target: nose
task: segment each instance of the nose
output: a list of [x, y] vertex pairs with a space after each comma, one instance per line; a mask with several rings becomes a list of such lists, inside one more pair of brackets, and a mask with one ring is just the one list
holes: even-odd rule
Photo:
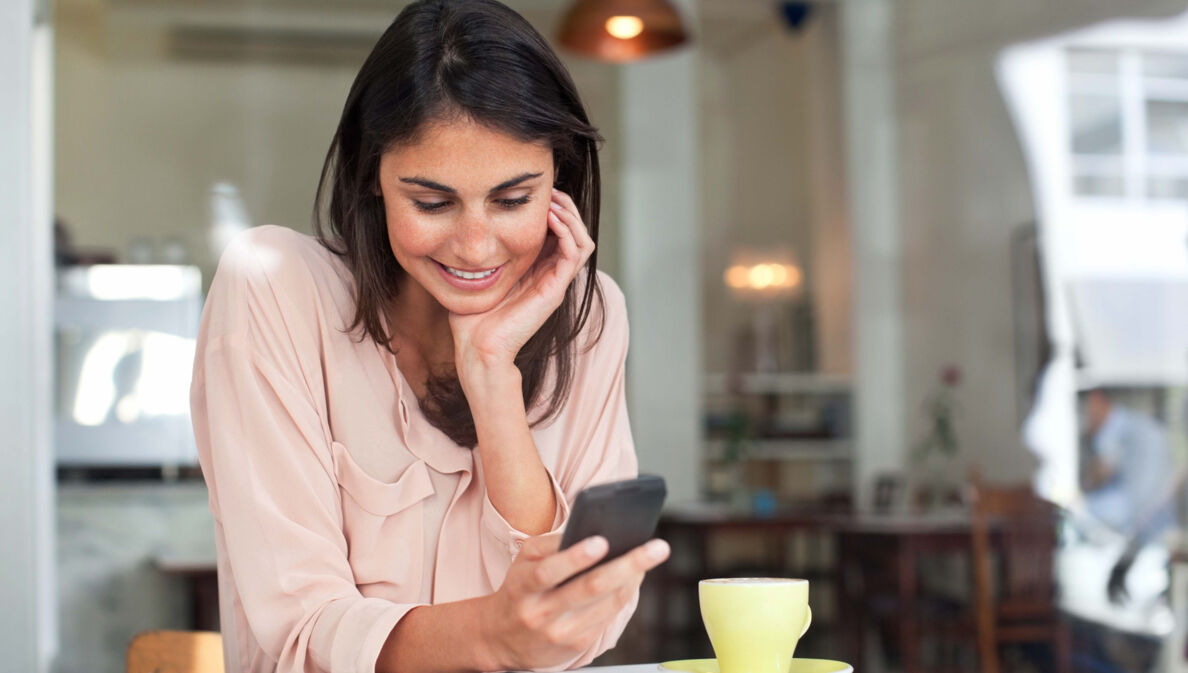
[[469, 210], [464, 211], [456, 224], [456, 231], [453, 238], [454, 244], [454, 254], [459, 263], [463, 264], [472, 269], [480, 269], [492, 261], [496, 251], [496, 242], [494, 232], [490, 222], [482, 212], [476, 212]]

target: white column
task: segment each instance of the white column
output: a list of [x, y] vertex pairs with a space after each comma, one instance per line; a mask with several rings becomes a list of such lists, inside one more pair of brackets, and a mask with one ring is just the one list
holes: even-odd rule
[[625, 292], [631, 325], [631, 340], [627, 376], [628, 407], [641, 471], [660, 474], [667, 480], [670, 503], [695, 499], [700, 492], [701, 450], [701, 357], [699, 216], [697, 206], [697, 154], [698, 140], [696, 59], [692, 49], [684, 48], [675, 53], [623, 66], [621, 85], [622, 125], [621, 222], [619, 228], [621, 278], [617, 279]]
[[897, 172], [898, 161], [894, 77], [894, 6], [892, 0], [869, 0], [842, 3], [842, 68], [843, 72], [847, 174], [852, 237], [855, 430], [854, 497], [859, 505], [868, 504], [873, 476], [883, 471], [903, 470], [906, 465], [904, 344], [901, 288], [902, 259]]
[[0, 289], [0, 369], [4, 379], [0, 389], [0, 426], [3, 430], [0, 481], [0, 625], [0, 673], [48, 672], [56, 647], [53, 545], [53, 461], [50, 431], [51, 386], [51, 179], [52, 78], [50, 29], [45, 15], [35, 31], [35, 12], [48, 12], [49, 4], [27, 0], [0, 1]]

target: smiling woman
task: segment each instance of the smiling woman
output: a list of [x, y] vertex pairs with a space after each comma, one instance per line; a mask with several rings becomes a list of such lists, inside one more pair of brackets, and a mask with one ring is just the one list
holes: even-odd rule
[[[545, 225], [550, 185], [565, 195], [591, 244], [582, 253], [588, 283], [568, 284], [562, 301], [514, 355], [527, 405], [542, 404], [536, 424], [556, 415], [564, 402], [571, 383], [574, 344], [602, 290], [595, 272], [601, 186], [597, 147], [601, 139], [590, 121], [570, 76], [548, 44], [524, 19], [499, 3], [420, 3], [401, 13], [366, 60], [352, 86], [322, 174], [315, 211], [315, 227], [322, 242], [345, 259], [356, 281], [358, 299], [352, 327], [398, 351], [386, 326], [393, 299], [405, 290], [399, 283], [409, 273], [425, 288], [414, 264], [406, 266], [397, 237], [410, 207], [431, 214], [456, 206], [450, 217], [433, 228], [455, 227], [457, 239], [483, 234], [483, 220], [474, 218], [477, 203], [505, 207], [506, 217], [493, 219], [505, 230], [509, 221]], [[423, 373], [426, 395], [420, 395], [432, 423], [461, 445], [475, 446], [477, 438], [460, 378], [449, 371], [452, 358], [409, 364]], [[459, 313], [473, 313], [493, 295], [503, 298], [528, 265], [513, 273], [500, 273], [488, 295], [465, 298]], [[504, 182], [526, 172], [544, 174], [513, 195]], [[440, 315], [435, 327], [408, 329], [438, 344], [444, 336]], [[453, 260], [464, 271], [483, 271], [486, 260]], [[443, 165], [451, 167], [456, 185], [438, 175]], [[413, 226], [403, 240], [415, 240], [423, 227]], [[553, 373], [550, 389], [545, 392], [546, 372]], [[524, 197], [537, 203], [512, 204]], [[392, 249], [382, 245], [385, 230]], [[399, 186], [410, 188], [399, 198]]]
[[555, 670], [583, 665], [614, 644], [635, 607], [643, 574], [668, 557], [667, 544], [655, 540], [566, 583], [606, 555], [607, 542], [599, 537], [558, 552], [571, 501], [587, 486], [632, 476], [638, 471], [623, 397], [627, 328], [622, 292], [595, 268], [599, 188], [598, 139], [567, 72], [542, 38], [519, 16], [494, 0], [420, 0], [404, 9], [374, 47], [352, 86], [323, 169], [315, 209], [316, 239], [277, 226], [251, 229], [226, 248], [209, 293], [196, 354], [191, 400], [196, 439], [216, 524], [223, 633], [228, 671], [426, 671]]
[[[489, 311], [535, 263], [545, 240], [553, 174], [552, 151], [547, 145], [523, 142], [470, 121], [459, 121], [434, 125], [416, 144], [391, 150], [381, 159], [379, 176], [391, 249], [400, 267], [441, 304], [443, 311], [464, 315]], [[457, 187], [424, 176], [443, 172], [442, 166], [468, 167], [466, 171], [455, 171]]]
[[[535, 288], [534, 277], [525, 277], [534, 266], [545, 270], [557, 254], [555, 234], [545, 250], [554, 174], [553, 150], [543, 142], [525, 142], [465, 117], [428, 124], [414, 142], [394, 146], [380, 160], [378, 177], [391, 251], [405, 278], [386, 308], [389, 342], [431, 422], [461, 445], [473, 446], [478, 439], [454, 357], [454, 330], [474, 323], [471, 315], [487, 313], [511, 295], [514, 287]], [[525, 352], [518, 363], [525, 369], [544, 367], [548, 360]], [[539, 383], [536, 390], [526, 390], [526, 404], [541, 392]], [[553, 392], [564, 397], [568, 380]], [[527, 324], [520, 331], [536, 330], [537, 324]], [[593, 257], [592, 239], [587, 249]], [[557, 286], [558, 297], [566, 290]]]

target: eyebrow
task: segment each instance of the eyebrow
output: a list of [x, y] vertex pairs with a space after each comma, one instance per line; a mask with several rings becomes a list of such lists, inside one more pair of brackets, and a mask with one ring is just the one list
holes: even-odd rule
[[[415, 176], [413, 177], [403, 177], [399, 178], [401, 182], [418, 185], [424, 187], [453, 195], [458, 194], [456, 189], [425, 178]], [[505, 181], [497, 185], [489, 190], [489, 194], [491, 194], [507, 189], [517, 185], [524, 181], [540, 177], [544, 173], [539, 172], [535, 173], [525, 173]]]

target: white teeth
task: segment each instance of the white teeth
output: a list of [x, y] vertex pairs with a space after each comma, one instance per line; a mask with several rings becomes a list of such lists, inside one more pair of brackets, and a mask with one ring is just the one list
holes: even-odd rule
[[488, 270], [488, 271], [473, 273], [459, 270], [443, 265], [444, 268], [451, 274], [457, 277], [470, 280], [486, 278], [494, 273], [498, 268]]

